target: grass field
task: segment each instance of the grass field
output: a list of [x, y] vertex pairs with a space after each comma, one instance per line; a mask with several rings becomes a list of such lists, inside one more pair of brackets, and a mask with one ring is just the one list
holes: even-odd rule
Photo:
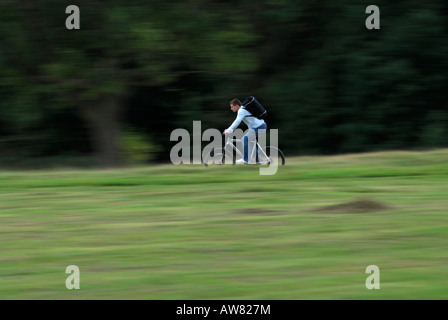
[[[216, 167], [164, 165], [124, 170], [88, 171], [65, 170], [24, 172], [0, 170], [0, 299], [356, 299], [448, 299], [448, 149], [427, 152], [395, 152], [337, 156], [287, 158], [287, 165], [272, 176], [260, 176], [257, 166], [226, 166]], [[81, 290], [67, 290], [65, 267], [77, 264], [81, 274]], [[365, 286], [367, 265], [377, 265], [380, 269], [381, 290], [367, 290]]]

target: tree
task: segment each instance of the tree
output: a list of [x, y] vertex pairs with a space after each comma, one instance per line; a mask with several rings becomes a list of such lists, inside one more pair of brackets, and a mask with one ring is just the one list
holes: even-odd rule
[[[13, 4], [1, 3], [0, 9], [6, 17], [14, 35], [3, 37], [2, 42], [8, 48], [3, 65], [14, 65], [11, 70], [18, 80], [14, 90], [28, 82], [33, 88], [32, 92], [21, 92], [36, 105], [43, 99], [51, 108], [71, 108], [76, 110], [86, 122], [91, 130], [92, 143], [102, 166], [116, 166], [120, 164], [120, 153], [116, 142], [123, 111], [126, 107], [124, 102], [132, 86], [161, 87], [174, 82], [186, 74], [226, 74], [235, 78], [252, 69], [248, 49], [240, 46], [252, 41], [251, 33], [244, 18], [225, 15], [221, 12], [213, 10], [213, 6], [220, 6], [210, 1], [204, 7], [204, 1], [169, 3], [165, 1], [153, 1], [143, 4], [139, 1], [110, 1], [106, 5], [99, 1], [76, 1], [81, 13], [81, 30], [66, 30], [65, 25], [65, 7], [57, 0], [44, 0], [35, 2], [19, 1]], [[23, 105], [17, 102], [14, 107], [22, 110]], [[239, 53], [231, 55], [221, 54], [232, 51]], [[26, 55], [17, 55], [24, 51]], [[148, 108], [157, 108], [151, 104]], [[13, 96], [20, 96], [17, 91]], [[33, 111], [27, 110], [27, 115]]]

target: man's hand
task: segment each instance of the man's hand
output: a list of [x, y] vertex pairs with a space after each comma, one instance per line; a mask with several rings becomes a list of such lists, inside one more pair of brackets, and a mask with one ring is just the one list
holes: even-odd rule
[[227, 135], [227, 129], [224, 130], [224, 135]]

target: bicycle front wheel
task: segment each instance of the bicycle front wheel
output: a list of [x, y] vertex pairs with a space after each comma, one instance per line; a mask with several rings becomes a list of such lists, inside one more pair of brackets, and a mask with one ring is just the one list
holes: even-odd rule
[[228, 152], [227, 153], [225, 148], [216, 148], [212, 150], [211, 150], [209, 154], [204, 158], [204, 165], [207, 167], [214, 164], [216, 165], [231, 164], [235, 164], [235, 160]]

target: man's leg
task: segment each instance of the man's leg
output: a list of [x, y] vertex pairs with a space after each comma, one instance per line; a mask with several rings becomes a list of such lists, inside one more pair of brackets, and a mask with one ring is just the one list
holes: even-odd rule
[[[244, 160], [247, 164], [249, 161], [249, 152], [251, 152], [253, 148], [254, 144], [254, 141], [256, 137], [256, 134], [254, 130], [253, 129], [249, 129], [247, 133], [243, 136], [243, 144], [244, 156]], [[250, 163], [253, 163], [253, 159], [250, 159]]]
[[[255, 129], [256, 135], [257, 142], [260, 136], [264, 136], [266, 134], [267, 126], [268, 125], [264, 124], [259, 127]], [[259, 163], [260, 161], [258, 155], [258, 147], [256, 147], [256, 162]], [[262, 145], [263, 148], [267, 146], [263, 145]]]

